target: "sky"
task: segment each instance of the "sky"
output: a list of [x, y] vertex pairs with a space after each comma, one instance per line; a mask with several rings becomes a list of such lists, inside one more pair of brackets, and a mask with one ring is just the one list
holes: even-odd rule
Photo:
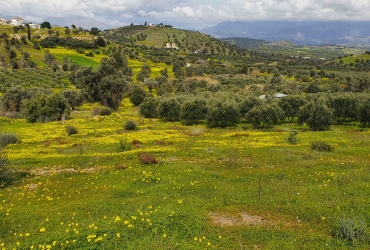
[[1, 0], [0, 7], [0, 14], [7, 15], [19, 16], [29, 21], [39, 22], [49, 17], [85, 16], [116, 26], [121, 26], [133, 23], [137, 24], [152, 23], [156, 24], [160, 23], [169, 24], [179, 28], [188, 28], [199, 29], [213, 26], [223, 21], [279, 20], [343, 20], [370, 21], [370, 0], [200, 0], [117, 0], [36, 0]]

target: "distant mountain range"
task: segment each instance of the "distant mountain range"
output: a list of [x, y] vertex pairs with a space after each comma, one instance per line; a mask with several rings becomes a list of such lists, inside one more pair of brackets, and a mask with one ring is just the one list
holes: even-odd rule
[[287, 40], [300, 45], [312, 45], [335, 44], [353, 46], [361, 46], [370, 47], [370, 22], [368, 21], [357, 22], [345, 21], [261, 21], [239, 22], [223, 22], [213, 27], [203, 29], [201, 32], [218, 38], [239, 37], [247, 37], [253, 39], [261, 39], [273, 42], [283, 40]]
[[85, 17], [81, 16], [74, 16], [72, 17], [48, 17], [44, 19], [41, 23], [45, 21], [48, 21], [52, 26], [57, 25], [64, 27], [64, 26], [68, 26], [70, 27], [73, 23], [77, 27], [81, 27], [85, 29], [91, 29], [92, 27], [96, 27], [101, 30], [116, 28], [115, 26], [106, 24], [98, 21], [92, 18]]

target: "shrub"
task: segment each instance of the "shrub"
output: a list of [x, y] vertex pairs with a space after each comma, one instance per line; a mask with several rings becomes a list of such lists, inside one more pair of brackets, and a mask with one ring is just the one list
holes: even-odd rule
[[140, 152], [138, 156], [138, 160], [143, 164], [158, 164], [158, 162], [156, 158], [151, 154], [146, 152]]
[[140, 105], [140, 114], [144, 116], [146, 118], [154, 118], [158, 116], [157, 112], [157, 108], [159, 103], [158, 100], [152, 97], [148, 97], [144, 99], [144, 100]]
[[112, 110], [110, 108], [106, 107], [102, 108], [100, 113], [102, 117], [103, 116], [108, 116], [112, 114]]
[[14, 144], [18, 142], [19, 140], [17, 136], [18, 135], [16, 135], [12, 133], [3, 132], [5, 133], [0, 133], [0, 147], [4, 147], [10, 144]]
[[226, 102], [218, 101], [212, 105], [208, 108], [208, 110], [206, 118], [206, 122], [209, 127], [219, 127], [224, 128], [230, 126], [234, 126], [238, 123], [240, 119], [240, 115], [239, 108], [234, 102]]
[[194, 99], [186, 100], [183, 104], [182, 103], [180, 116], [182, 120], [182, 123], [186, 125], [191, 125], [196, 124], [200, 122], [200, 120], [205, 119], [207, 114], [207, 103], [205, 99], [196, 98], [198, 99]]
[[137, 123], [135, 121], [131, 120], [127, 120], [124, 126], [124, 129], [127, 130], [137, 130], [138, 128]]
[[333, 150], [333, 147], [329, 144], [323, 141], [315, 141], [311, 143], [311, 149], [314, 150], [322, 152], [329, 152]]
[[101, 109], [99, 107], [95, 106], [94, 108], [93, 106], [92, 112], [92, 116], [96, 116], [101, 114]]
[[284, 113], [282, 109], [275, 103], [267, 104], [263, 103], [263, 104], [254, 107], [247, 113], [246, 118], [247, 122], [250, 122], [254, 128], [270, 128], [284, 118]]
[[288, 142], [292, 145], [294, 145], [298, 143], [298, 141], [297, 134], [298, 134], [297, 130], [293, 129], [290, 133], [288, 137]]
[[117, 147], [117, 152], [120, 153], [118, 152], [123, 152], [131, 150], [131, 147], [127, 141], [127, 137], [123, 138], [121, 138], [118, 140]]
[[9, 163], [8, 158], [3, 155], [1, 151], [0, 152], [0, 188], [4, 187], [10, 181], [12, 177], [12, 173], [7, 167], [7, 166]]
[[76, 127], [71, 125], [68, 125], [64, 128], [66, 128], [66, 133], [67, 131], [68, 136], [75, 134], [78, 134], [78, 131]]
[[177, 99], [172, 97], [171, 98], [167, 98], [162, 100], [159, 104], [158, 109], [158, 114], [161, 119], [165, 121], [171, 121], [169, 122], [178, 121], [180, 118], [181, 106]]
[[132, 93], [131, 93], [129, 98], [131, 103], [135, 105], [136, 106], [140, 105], [143, 102], [147, 95], [146, 91], [142, 88], [138, 86], [135, 86], [133, 89]]
[[316, 131], [322, 131], [329, 130], [331, 125], [333, 122], [333, 111], [327, 107], [325, 99], [319, 98], [318, 100], [310, 102], [300, 108], [297, 117], [298, 115], [298, 124], [302, 125], [305, 121], [306, 122], [310, 129]]
[[367, 240], [368, 238], [368, 233], [366, 227], [366, 226], [363, 220], [357, 220], [346, 218], [341, 218], [343, 219], [339, 219], [338, 236], [343, 239], [350, 241], [351, 243], [362, 242]]

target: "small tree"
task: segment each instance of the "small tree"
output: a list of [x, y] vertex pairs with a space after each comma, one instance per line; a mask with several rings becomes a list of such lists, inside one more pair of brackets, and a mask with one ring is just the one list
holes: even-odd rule
[[142, 88], [138, 86], [135, 86], [132, 91], [130, 95], [130, 102], [136, 106], [140, 105], [143, 102], [147, 95], [146, 91]]
[[98, 36], [99, 34], [99, 29], [95, 27], [92, 27], [89, 33], [93, 35]]
[[283, 98], [280, 98], [278, 103], [284, 112], [286, 118], [291, 122], [293, 121], [295, 117], [297, 117], [299, 109], [308, 102], [306, 100], [303, 96], [297, 95], [290, 95]]
[[181, 109], [181, 115], [180, 113], [182, 123], [186, 125], [191, 125], [199, 123], [199, 121], [205, 119], [206, 117], [208, 108], [207, 107], [207, 103], [205, 99], [197, 98], [187, 100], [182, 104]]
[[299, 110], [298, 115], [298, 123], [302, 125], [305, 121], [306, 122], [310, 129], [316, 131], [321, 131], [330, 129], [330, 127], [333, 122], [333, 113], [332, 109], [329, 109], [326, 104], [324, 99], [320, 98], [317, 101], [313, 100], [308, 103]]
[[239, 107], [233, 102], [228, 101], [226, 102], [222, 101], [218, 101], [212, 104], [211, 104], [208, 110], [206, 117], [206, 122], [209, 127], [219, 127], [224, 128], [230, 126], [235, 126], [240, 120], [240, 116]]
[[42, 28], [51, 29], [51, 26], [49, 22], [46, 21], [44, 22], [39, 26]]
[[369, 126], [370, 124], [370, 98], [365, 96], [361, 96], [362, 100], [361, 99], [360, 104], [358, 110], [358, 118], [362, 125], [365, 126]]
[[102, 47], [106, 47], [106, 42], [104, 38], [100, 36], [99, 36], [96, 41], [97, 46]]
[[275, 103], [265, 103], [265, 102], [260, 105], [253, 108], [247, 113], [246, 118], [247, 122], [250, 122], [254, 128], [270, 128], [273, 126], [272, 125], [276, 124], [284, 117], [284, 113], [282, 109]]
[[14, 50], [10, 49], [9, 52], [9, 59], [11, 60], [16, 58], [17, 56], [17, 54]]
[[154, 118], [158, 116], [157, 109], [159, 102], [158, 100], [152, 97], [146, 97], [142, 103], [140, 105], [140, 114], [144, 116], [146, 118]]
[[70, 35], [71, 32], [69, 28], [67, 27], [65, 30], [65, 34], [68, 35]]
[[167, 98], [162, 100], [159, 104], [158, 109], [158, 113], [159, 117], [163, 120], [172, 122], [174, 121], [178, 121], [180, 118], [181, 106], [179, 102], [175, 98], [171, 97], [172, 98]]

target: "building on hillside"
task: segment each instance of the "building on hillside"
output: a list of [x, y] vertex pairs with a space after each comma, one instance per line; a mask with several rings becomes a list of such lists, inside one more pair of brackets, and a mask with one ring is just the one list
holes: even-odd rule
[[287, 95], [279, 93], [275, 94], [273, 94], [273, 97], [278, 98], [282, 98], [287, 96]]
[[30, 25], [29, 23], [30, 28], [35, 29], [40, 29], [41, 25], [37, 24], [30, 23]]
[[164, 47], [166, 49], [178, 49], [177, 45], [174, 43], [167, 42]]
[[0, 24], [7, 24], [8, 21], [2, 18], [0, 18]]
[[23, 26], [24, 24], [24, 20], [22, 18], [16, 17], [18, 18], [12, 18], [11, 21], [11, 25], [17, 26], [21, 26], [19, 25]]

